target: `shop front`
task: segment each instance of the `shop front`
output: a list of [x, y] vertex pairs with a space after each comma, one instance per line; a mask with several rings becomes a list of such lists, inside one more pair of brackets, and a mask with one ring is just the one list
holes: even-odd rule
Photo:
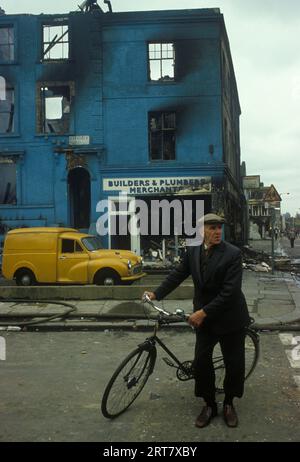
[[[174, 261], [179, 257], [185, 246], [187, 239], [197, 240], [196, 222], [204, 213], [208, 213], [211, 208], [211, 177], [196, 176], [178, 177], [170, 177], [151, 177], [103, 178], [103, 194], [106, 194], [107, 208], [108, 212], [107, 217], [108, 244], [109, 248], [129, 249], [149, 260], [166, 261]], [[101, 231], [98, 225], [98, 232]]]

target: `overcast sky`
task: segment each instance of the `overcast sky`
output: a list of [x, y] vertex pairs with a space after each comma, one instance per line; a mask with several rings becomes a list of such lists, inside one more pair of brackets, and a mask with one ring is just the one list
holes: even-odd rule
[[[259, 174], [265, 185], [274, 184], [279, 193], [291, 193], [282, 195], [282, 212], [289, 212], [293, 215], [300, 211], [300, 168], [299, 164], [300, 150], [300, 56], [299, 43], [300, 21], [300, 0], [252, 0], [248, 2], [244, 0], [143, 0], [110, 0], [114, 12], [127, 11], [219, 7], [224, 15], [227, 31], [229, 37], [242, 110], [241, 123], [241, 146], [242, 160], [246, 161], [248, 175]], [[62, 13], [77, 10], [77, 5], [82, 0], [45, 0], [0, 0], [0, 5], [8, 14], [21, 13]], [[102, 0], [98, 0], [99, 5], [106, 11], [107, 7]]]

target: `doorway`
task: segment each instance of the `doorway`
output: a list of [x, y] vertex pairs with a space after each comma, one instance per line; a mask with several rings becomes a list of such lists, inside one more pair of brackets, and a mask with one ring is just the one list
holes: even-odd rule
[[137, 228], [137, 223], [135, 217], [135, 198], [126, 196], [120, 197], [109, 197], [109, 248], [114, 249], [130, 250], [139, 255], [140, 253], [140, 235]]
[[70, 218], [70, 222], [72, 227], [79, 229], [88, 230], [90, 225], [91, 194], [91, 185], [90, 176], [89, 172], [85, 169], [81, 167], [78, 167], [71, 170], [68, 175], [69, 202]]

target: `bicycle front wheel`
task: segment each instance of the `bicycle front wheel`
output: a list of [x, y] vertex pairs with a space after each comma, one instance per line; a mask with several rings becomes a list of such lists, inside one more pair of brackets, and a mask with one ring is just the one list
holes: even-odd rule
[[156, 348], [146, 349], [139, 347], [131, 352], [119, 366], [111, 378], [104, 392], [101, 405], [102, 414], [107, 418], [115, 418], [124, 412], [135, 400], [141, 392], [145, 385], [150, 375], [153, 371], [156, 359]]
[[[245, 342], [245, 380], [250, 376], [254, 369], [257, 363], [259, 355], [259, 342], [258, 335], [254, 331], [250, 329], [246, 329]], [[222, 355], [220, 349], [219, 344], [215, 349], [213, 359], [214, 366], [216, 379], [215, 378], [216, 388], [216, 392], [223, 392], [223, 384], [225, 376], [225, 367]]]

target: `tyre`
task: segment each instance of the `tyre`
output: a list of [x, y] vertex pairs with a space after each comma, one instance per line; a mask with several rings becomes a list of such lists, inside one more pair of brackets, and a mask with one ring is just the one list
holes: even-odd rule
[[[258, 360], [259, 354], [259, 342], [258, 335], [254, 331], [250, 329], [246, 329], [245, 344], [245, 380], [249, 377], [255, 368]], [[213, 360], [215, 372], [216, 380], [215, 380], [217, 392], [223, 392], [223, 384], [225, 376], [225, 368], [223, 359], [219, 345], [217, 345], [214, 351]]]
[[97, 285], [108, 285], [106, 286], [120, 285], [121, 283], [121, 279], [118, 273], [115, 271], [111, 269], [104, 269], [106, 270], [102, 270], [97, 273], [96, 274], [94, 278], [94, 283]]
[[156, 357], [156, 348], [154, 347], [149, 350], [138, 348], [129, 354], [116, 370], [109, 382], [104, 392], [101, 405], [102, 414], [107, 418], [115, 418], [124, 412], [135, 400], [141, 392], [154, 368]]
[[34, 275], [32, 271], [28, 269], [24, 269], [17, 271], [15, 278], [16, 280], [16, 284], [19, 286], [30, 286], [35, 284], [36, 280]]

